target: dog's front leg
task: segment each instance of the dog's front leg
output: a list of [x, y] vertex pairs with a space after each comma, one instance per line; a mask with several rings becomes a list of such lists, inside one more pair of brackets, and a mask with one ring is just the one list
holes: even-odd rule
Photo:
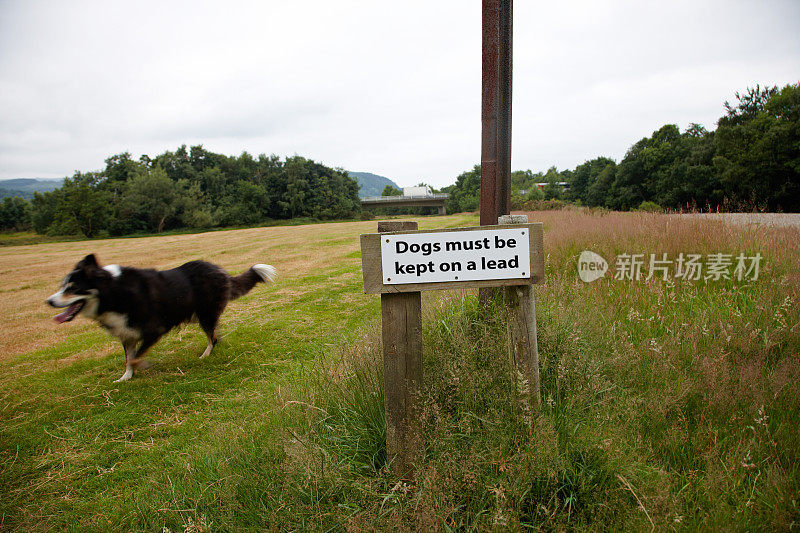
[[134, 366], [133, 361], [136, 355], [136, 342], [127, 341], [123, 343], [125, 352], [126, 362], [126, 369], [123, 375], [118, 379], [114, 381], [115, 383], [127, 381], [133, 377], [134, 371]]

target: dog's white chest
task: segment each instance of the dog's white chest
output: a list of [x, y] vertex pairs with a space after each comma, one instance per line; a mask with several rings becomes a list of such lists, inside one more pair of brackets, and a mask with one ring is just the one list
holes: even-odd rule
[[127, 321], [127, 316], [122, 314], [111, 312], [107, 312], [98, 316], [96, 320], [105, 328], [109, 331], [110, 334], [119, 338], [123, 341], [138, 341], [141, 337], [141, 333], [139, 330], [129, 327]]

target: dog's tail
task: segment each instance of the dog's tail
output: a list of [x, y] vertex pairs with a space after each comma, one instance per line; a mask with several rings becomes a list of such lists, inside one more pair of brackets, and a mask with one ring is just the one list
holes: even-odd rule
[[258, 282], [273, 282], [277, 275], [277, 271], [273, 266], [264, 264], [257, 264], [252, 266], [249, 270], [237, 276], [231, 277], [231, 299], [235, 299], [247, 294]]

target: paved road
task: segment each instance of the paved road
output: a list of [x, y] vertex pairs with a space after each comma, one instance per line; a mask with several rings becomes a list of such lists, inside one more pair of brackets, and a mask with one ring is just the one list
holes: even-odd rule
[[734, 224], [773, 227], [792, 227], [800, 229], [800, 214], [792, 213], [789, 214], [785, 213], [699, 213], [697, 214], [681, 214], [675, 216], [688, 217], [693, 217], [720, 220], [726, 223]]

